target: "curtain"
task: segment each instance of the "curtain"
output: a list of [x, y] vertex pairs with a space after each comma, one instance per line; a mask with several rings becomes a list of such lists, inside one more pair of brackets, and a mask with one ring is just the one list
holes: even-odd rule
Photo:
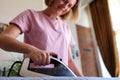
[[118, 77], [119, 73], [119, 59], [118, 54], [115, 37], [113, 31], [111, 23], [111, 20], [109, 11], [108, 4], [107, 0], [93, 0], [95, 1], [90, 4], [90, 9], [92, 17], [94, 29], [98, 45], [98, 46], [100, 50], [101, 55], [103, 59], [103, 61], [108, 71], [112, 77]]

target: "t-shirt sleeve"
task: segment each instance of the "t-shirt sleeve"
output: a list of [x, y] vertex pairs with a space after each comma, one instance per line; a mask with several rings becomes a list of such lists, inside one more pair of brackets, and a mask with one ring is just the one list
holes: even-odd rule
[[8, 23], [13, 24], [14, 24], [18, 26], [21, 30], [23, 32], [28, 32], [30, 28], [30, 17], [28, 17], [32, 14], [30, 14], [30, 10], [25, 10], [25, 11], [21, 13], [17, 16], [11, 21]]

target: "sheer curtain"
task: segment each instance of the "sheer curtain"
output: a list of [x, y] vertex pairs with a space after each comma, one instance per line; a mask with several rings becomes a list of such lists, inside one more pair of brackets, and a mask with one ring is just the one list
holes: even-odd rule
[[111, 22], [111, 18], [109, 13], [108, 2], [107, 0], [95, 0], [92, 4], [91, 2], [90, 9], [92, 17], [93, 23], [94, 28], [97, 41], [99, 49], [100, 49], [100, 52], [102, 56], [102, 58], [106, 67], [108, 71], [112, 77], [118, 77], [119, 73], [119, 62], [117, 49], [116, 45], [116, 41], [113, 31]]
[[[114, 30], [117, 43], [118, 53], [119, 51], [119, 62], [120, 60], [120, 0], [110, 0], [107, 2], [109, 2], [110, 16], [111, 14], [112, 22], [113, 30]], [[120, 75], [119, 76], [120, 78]]]

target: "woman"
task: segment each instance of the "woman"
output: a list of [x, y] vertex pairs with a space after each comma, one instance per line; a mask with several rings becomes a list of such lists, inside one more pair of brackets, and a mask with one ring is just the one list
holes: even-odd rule
[[[11, 21], [9, 27], [1, 34], [0, 35], [0, 48], [4, 49], [4, 50], [17, 52], [24, 53], [24, 57], [28, 57], [32, 59], [35, 65], [38, 65], [52, 67], [52, 64], [50, 64], [50, 56], [54, 56], [57, 55], [58, 57], [58, 59], [60, 59], [74, 71], [76, 75], [81, 76], [83, 75], [80, 73], [72, 59], [71, 55], [70, 46], [73, 45], [72, 35], [71, 34], [70, 30], [69, 25], [63, 22], [62, 20], [67, 19], [67, 18], [71, 11], [72, 13], [71, 19], [75, 19], [75, 15], [77, 18], [78, 9], [78, 5], [79, 1], [77, 0], [45, 0], [46, 5], [48, 6], [45, 10], [41, 11], [30, 10], [30, 9], [23, 12]], [[24, 32], [24, 43], [20, 42], [21, 41], [16, 40], [16, 37]], [[58, 18], [60, 17], [61, 19]], [[74, 18], [73, 17], [74, 15]]]

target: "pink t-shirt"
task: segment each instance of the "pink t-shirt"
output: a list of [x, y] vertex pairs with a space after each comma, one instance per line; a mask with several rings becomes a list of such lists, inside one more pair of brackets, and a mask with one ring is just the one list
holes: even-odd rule
[[58, 54], [58, 59], [62, 59], [63, 62], [67, 65], [68, 65], [68, 48], [71, 47], [69, 46], [74, 44], [74, 43], [71, 33], [69, 25], [63, 22], [59, 19], [52, 19], [46, 15], [44, 13], [33, 10], [28, 9], [28, 10], [25, 11], [20, 14], [15, 18], [9, 23], [13, 23], [19, 26], [19, 27], [22, 31], [24, 34], [24, 42], [32, 45], [42, 50], [44, 50], [50, 52], [54, 52]]

